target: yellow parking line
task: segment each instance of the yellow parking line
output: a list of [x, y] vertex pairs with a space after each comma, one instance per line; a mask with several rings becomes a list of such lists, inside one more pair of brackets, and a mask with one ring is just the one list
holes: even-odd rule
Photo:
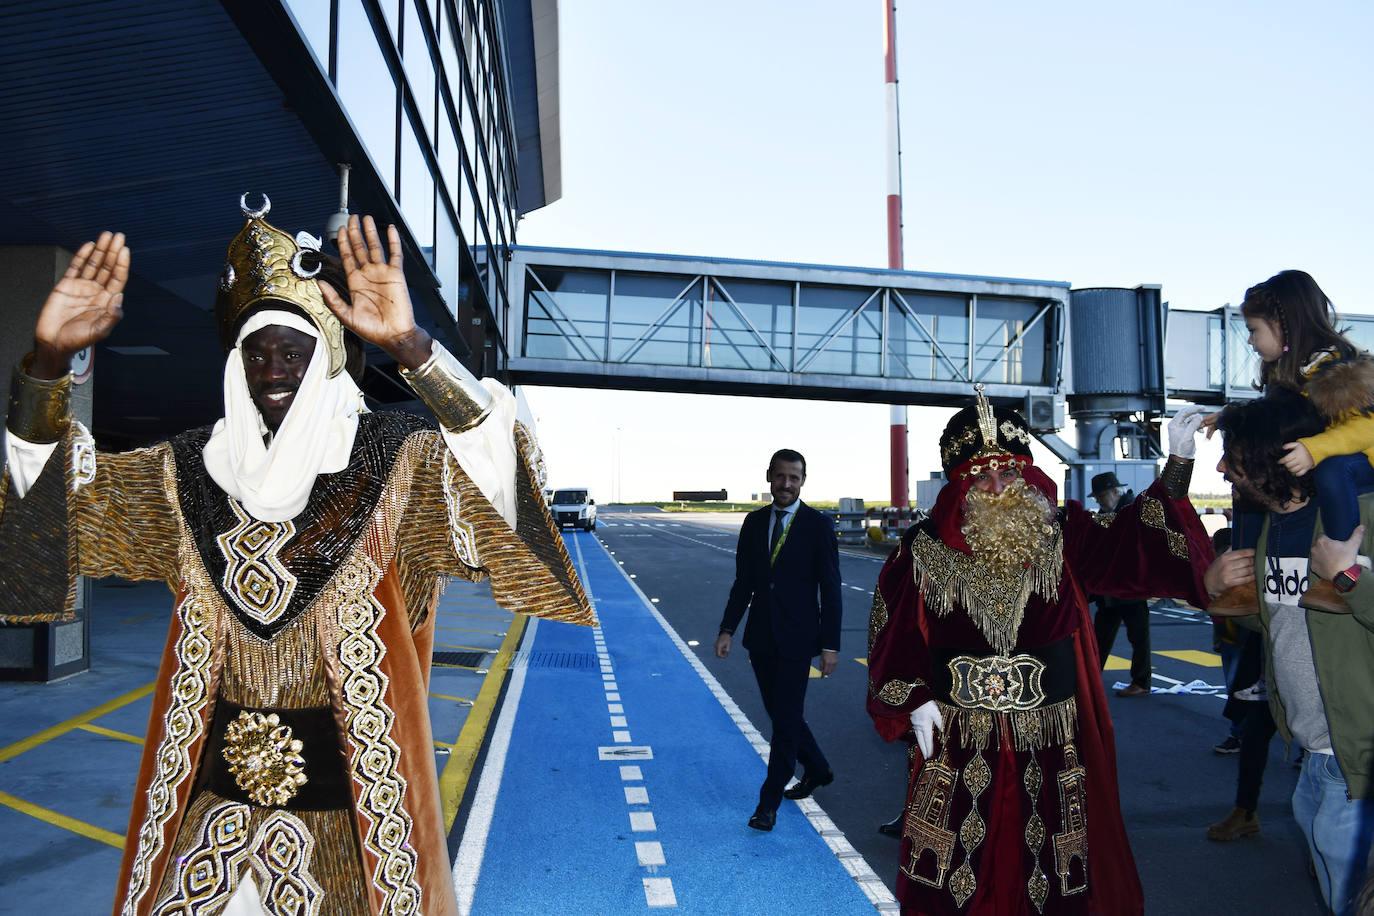
[[137, 701], [150, 694], [154, 688], [154, 683], [149, 683], [77, 716], [39, 732], [29, 737], [0, 749], [0, 763], [2, 763], [119, 708]]
[[118, 849], [124, 849], [124, 837], [109, 831], [23, 800], [0, 790], [0, 803], [20, 812], [86, 837], [103, 842]]
[[490, 648], [479, 647], [442, 643], [433, 644], [438, 647], [474, 651], [486, 653], [493, 653], [497, 650]]
[[491, 719], [507, 668], [525, 628], [525, 618], [517, 615], [511, 622], [510, 628], [483, 682], [477, 698], [463, 725], [449, 760], [439, 778], [440, 792], [445, 831], [451, 830], [477, 755]]
[[1103, 666], [1103, 671], [1125, 670], [1129, 670], [1130, 666], [1129, 660], [1122, 658], [1118, 656], [1109, 654], [1107, 659]]
[[129, 742], [137, 745], [142, 746], [144, 742], [142, 738], [126, 733], [87, 723], [77, 726], [77, 728], [97, 734]]
[[469, 698], [458, 697], [435, 693], [430, 693], [429, 696], [433, 698], [452, 701], [471, 706], [474, 701]]
[[867, 667], [869, 663], [867, 658], [855, 657], [854, 660], [864, 666]]
[[476, 672], [490, 670], [488, 669], [475, 666], [460, 665], [435, 661], [431, 663], [436, 667], [473, 671]]
[[1177, 650], [1155, 651], [1155, 654], [1205, 667], [1220, 668], [1222, 664], [1220, 655], [1210, 652], [1188, 649], [1190, 650]]

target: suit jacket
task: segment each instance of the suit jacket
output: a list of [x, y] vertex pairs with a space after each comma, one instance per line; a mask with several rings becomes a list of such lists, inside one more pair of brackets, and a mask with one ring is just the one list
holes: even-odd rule
[[748, 609], [749, 613], [742, 642], [748, 651], [794, 658], [815, 658], [823, 648], [839, 650], [842, 606], [837, 543], [833, 522], [824, 515], [801, 502], [798, 507], [775, 562], [770, 563], [769, 534], [772, 505], [748, 513], [741, 528], [736, 555], [736, 574], [720, 626], [721, 631], [734, 632]]

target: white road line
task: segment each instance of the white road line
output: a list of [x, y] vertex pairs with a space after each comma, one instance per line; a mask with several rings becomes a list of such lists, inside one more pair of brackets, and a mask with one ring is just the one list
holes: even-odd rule
[[638, 781], [643, 779], [641, 768], [636, 765], [623, 765], [619, 767], [621, 777], [623, 781]]
[[611, 725], [614, 728], [628, 728], [627, 717], [620, 715], [610, 715]]
[[636, 842], [635, 846], [639, 865], [646, 867], [654, 867], [666, 865], [666, 860], [660, 843], [656, 841], [651, 842]]
[[651, 908], [665, 908], [676, 907], [677, 903], [670, 878], [644, 878], [643, 883], [647, 905]]
[[[461, 844], [451, 872], [460, 913], [466, 915], [471, 911], [510, 742], [527, 672], [527, 668], [518, 666], [511, 669], [510, 681], [495, 728], [492, 732], [488, 752], [474, 796], [474, 800], [464, 827]], [[532, 646], [539, 618], [529, 618], [521, 643], [522, 647]]]
[[623, 704], [608, 704], [608, 713], [613, 714], [620, 714], [624, 712]]
[[646, 787], [641, 786], [628, 786], [624, 788], [625, 800], [627, 804], [631, 804], [646, 805], [650, 804]]
[[614, 743], [623, 743], [627, 744], [632, 742], [630, 731], [626, 730], [615, 730], [613, 733], [613, 739]]
[[630, 812], [629, 816], [632, 832], [656, 832], [656, 823], [652, 812]]

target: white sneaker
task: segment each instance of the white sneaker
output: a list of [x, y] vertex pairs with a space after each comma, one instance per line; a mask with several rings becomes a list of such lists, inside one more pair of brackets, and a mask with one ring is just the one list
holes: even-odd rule
[[1262, 679], [1251, 686], [1235, 691], [1232, 695], [1234, 699], [1241, 701], [1258, 702], [1267, 701], [1267, 693], [1265, 681]]

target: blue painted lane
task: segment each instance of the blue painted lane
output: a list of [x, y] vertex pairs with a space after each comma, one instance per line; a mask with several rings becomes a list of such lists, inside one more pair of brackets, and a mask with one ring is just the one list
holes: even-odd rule
[[[854, 877], [872, 874], [851, 849], [842, 862], [830, 844], [847, 849], [842, 837], [822, 837], [798, 804], [784, 801], [775, 830], [765, 834], [746, 827], [765, 773], [764, 761], [650, 606], [592, 534], [574, 532], [567, 543], [603, 623], [599, 631], [540, 622], [523, 648], [528, 665], [514, 674], [510, 692], [519, 696], [472, 905], [472, 913], [631, 913], [671, 906], [692, 913], [873, 913], [874, 905]], [[809, 801], [806, 808], [828, 827], [828, 819]], [[480, 791], [492, 792], [493, 780], [485, 773]]]

